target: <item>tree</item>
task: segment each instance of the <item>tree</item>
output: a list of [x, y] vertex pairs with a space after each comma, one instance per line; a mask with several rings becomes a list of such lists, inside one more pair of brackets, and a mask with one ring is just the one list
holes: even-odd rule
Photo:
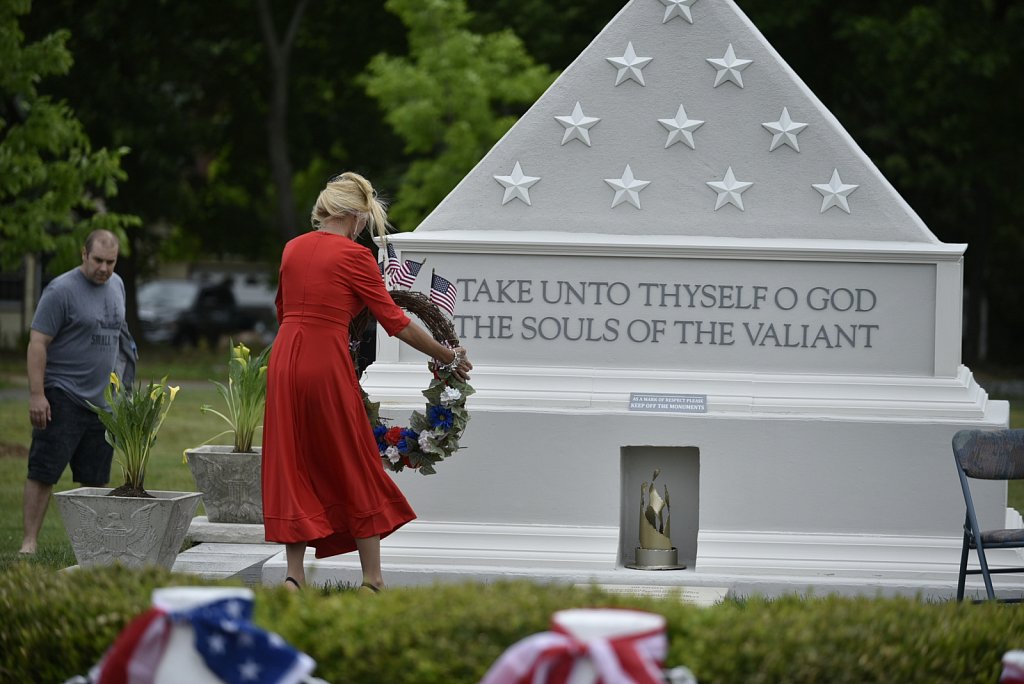
[[288, 144], [288, 132], [287, 128], [291, 54], [308, 0], [299, 0], [293, 11], [283, 36], [279, 37], [268, 0], [259, 0], [258, 5], [260, 25], [269, 60], [272, 87], [267, 120], [268, 148], [271, 171], [277, 198], [277, 229], [286, 241], [298, 234], [294, 221], [294, 209], [292, 167]]
[[0, 0], [0, 83], [0, 236], [0, 268], [10, 269], [19, 265], [26, 254], [55, 253], [54, 265], [63, 269], [76, 263], [84, 237], [93, 229], [104, 228], [124, 236], [124, 228], [139, 223], [135, 216], [106, 212], [103, 199], [113, 196], [125, 174], [119, 165], [128, 148], [93, 150], [85, 130], [66, 103], [41, 94], [37, 86], [44, 78], [68, 74], [73, 59], [66, 46], [69, 35], [65, 30], [56, 31], [36, 42], [26, 44], [18, 18], [30, 12], [31, 0]]
[[473, 13], [472, 30], [483, 33], [508, 28], [521, 38], [529, 54], [536, 60], [558, 70], [562, 70], [570, 64], [624, 6], [626, 0], [589, 0], [585, 2], [557, 3], [546, 0], [469, 0], [469, 7]]
[[399, 16], [408, 29], [408, 56], [402, 58], [380, 53], [371, 60], [364, 82], [368, 93], [380, 103], [388, 123], [405, 142], [405, 152], [414, 156], [404, 176], [391, 215], [397, 226], [411, 230], [447, 194], [553, 80], [555, 74], [545, 66], [535, 64], [515, 34], [508, 30], [481, 36], [467, 29], [472, 17], [463, 0], [388, 0], [385, 7]]

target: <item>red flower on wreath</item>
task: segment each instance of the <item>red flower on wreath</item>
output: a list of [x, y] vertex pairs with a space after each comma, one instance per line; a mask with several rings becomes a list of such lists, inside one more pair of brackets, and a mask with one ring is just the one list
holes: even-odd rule
[[404, 428], [398, 426], [394, 426], [387, 431], [384, 437], [384, 441], [389, 445], [396, 446], [402, 441], [404, 435], [402, 435]]

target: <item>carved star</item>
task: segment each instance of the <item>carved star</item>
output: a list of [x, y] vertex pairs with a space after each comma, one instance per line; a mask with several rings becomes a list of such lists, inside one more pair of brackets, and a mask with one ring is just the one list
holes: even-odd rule
[[618, 68], [615, 85], [617, 86], [625, 80], [630, 79], [635, 81], [644, 86], [645, 84], [642, 73], [642, 69], [650, 63], [653, 58], [649, 57], [638, 57], [635, 52], [632, 43], [629, 42], [622, 57], [609, 57], [605, 59]]
[[718, 87], [722, 83], [726, 81], [731, 81], [742, 89], [743, 87], [741, 72], [751, 64], [752, 60], [737, 59], [732, 44], [729, 44], [724, 57], [720, 59], [707, 58], [707, 60], [717, 71], [714, 87]]
[[710, 181], [706, 184], [717, 192], [717, 197], [715, 211], [716, 211], [726, 204], [732, 204], [743, 211], [744, 209], [741, 195], [754, 184], [751, 182], [744, 182], [737, 180], [730, 165], [722, 181]]
[[516, 161], [513, 169], [511, 175], [505, 176], [493, 176], [495, 180], [505, 188], [502, 204], [503, 205], [514, 199], [518, 198], [524, 202], [529, 206], [532, 206], [529, 194], [529, 188], [540, 180], [540, 177], [532, 177], [524, 175], [521, 168], [520, 162]]
[[640, 203], [639, 193], [650, 184], [650, 181], [637, 180], [634, 176], [630, 166], [627, 164], [621, 178], [604, 179], [607, 184], [615, 190], [615, 194], [612, 203], [611, 208], [615, 207], [623, 202], [627, 202], [639, 209], [641, 208]]
[[691, 149], [695, 149], [695, 145], [693, 136], [693, 132], [702, 125], [705, 121], [689, 119], [685, 111], [684, 107], [681, 103], [674, 119], [660, 119], [658, 120], [669, 132], [665, 147], [667, 148], [678, 142], [685, 142]]
[[837, 169], [834, 169], [833, 173], [829, 182], [825, 184], [813, 184], [812, 187], [822, 194], [823, 199], [820, 212], [823, 213], [832, 207], [838, 207], [847, 213], [851, 213], [847, 197], [859, 187], [859, 185], [853, 184], [844, 184], [841, 180]]
[[661, 0], [662, 4], [666, 6], [665, 14], [662, 23], [666, 23], [675, 17], [680, 17], [692, 24], [693, 22], [690, 8], [698, 0]]
[[769, 151], [773, 151], [782, 144], [786, 144], [799, 153], [799, 148], [797, 139], [797, 135], [806, 128], [808, 124], [795, 122], [791, 118], [788, 112], [788, 108], [784, 107], [781, 115], [778, 121], [772, 122], [766, 122], [761, 124], [767, 129], [774, 134], [772, 140]]
[[565, 127], [565, 130], [561, 144], [563, 145], [572, 140], [579, 140], [589, 147], [591, 144], [589, 133], [589, 129], [598, 123], [602, 119], [593, 117], [588, 117], [584, 115], [580, 103], [577, 101], [571, 115], [567, 116], [555, 116], [554, 118]]

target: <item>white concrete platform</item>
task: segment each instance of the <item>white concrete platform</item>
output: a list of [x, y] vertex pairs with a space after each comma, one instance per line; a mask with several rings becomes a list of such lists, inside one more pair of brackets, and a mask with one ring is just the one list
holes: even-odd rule
[[[656, 596], [678, 595], [681, 600], [707, 606], [727, 596], [738, 597], [758, 594], [773, 597], [789, 594], [812, 595], [919, 596], [927, 600], [948, 600], [955, 597], [959, 549], [934, 547], [921, 556], [927, 560], [916, 565], [869, 562], [858, 564], [848, 557], [829, 570], [822, 565], [757, 567], [753, 558], [744, 558], [742, 567], [697, 571], [692, 566], [683, 570], [649, 571], [624, 568], [616, 557], [617, 533], [613, 528], [460, 524], [427, 522], [416, 520], [382, 542], [382, 561], [389, 586], [415, 586], [466, 581], [487, 582], [510, 580], [601, 586], [609, 591]], [[198, 544], [180, 555], [173, 569], [209, 577], [240, 577], [249, 584], [277, 585], [284, 581], [286, 564], [282, 545], [264, 543], [263, 525], [212, 524], [204, 517], [195, 517], [187, 537]], [[314, 584], [358, 585], [362, 577], [356, 553], [317, 560], [310, 549], [306, 558], [308, 581]], [[994, 576], [997, 593], [1003, 598], [1024, 597], [1024, 574]], [[1024, 557], [1014, 551], [990, 552], [990, 557], [1001, 565], [1024, 564]], [[980, 576], [970, 576], [967, 585], [968, 598], [984, 598], [984, 589]]]
[[[875, 577], [828, 575], [774, 575], [703, 573], [690, 569], [674, 571], [647, 571], [618, 568], [596, 571], [589, 569], [537, 565], [532, 568], [494, 565], [459, 566], [392, 562], [386, 550], [382, 555], [386, 580], [390, 586], [413, 586], [467, 581], [488, 582], [515, 580], [582, 585], [596, 584], [607, 590], [660, 597], [678, 590], [681, 600], [698, 603], [714, 602], [720, 598], [759, 595], [771, 597], [793, 594], [807, 596], [840, 595], [921, 597], [926, 600], [949, 600], [956, 596], [956, 573], [928, 578], [891, 576], [883, 578]], [[314, 561], [311, 553], [307, 559], [307, 580], [315, 584], [357, 585], [360, 581], [360, 569], [356, 554]], [[269, 559], [263, 566], [263, 583], [279, 584], [285, 576], [285, 561], [282, 553]], [[995, 583], [998, 595], [1003, 598], [1024, 597], [1024, 579], [1011, 579], [1005, 575], [996, 578]], [[984, 588], [979, 578], [968, 578], [967, 598], [984, 598]]]
[[[516, 580], [584, 585], [596, 584], [618, 592], [661, 596], [678, 591], [681, 599], [705, 605], [727, 596], [740, 597], [758, 594], [772, 597], [789, 594], [814, 595], [919, 596], [927, 600], [947, 600], [955, 597], [959, 548], [947, 553], [948, 566], [931, 562], [924, 566], [898, 565], [857, 568], [852, 562], [829, 569], [821, 565], [768, 570], [747, 566], [729, 570], [700, 571], [690, 568], [679, 570], [636, 570], [623, 567], [616, 558], [616, 533], [608, 528], [551, 528], [539, 533], [535, 526], [448, 524], [415, 521], [382, 542], [382, 561], [389, 586], [413, 586], [466, 581], [485, 582]], [[358, 585], [362, 577], [356, 553], [316, 560], [311, 551], [307, 553], [307, 581], [316, 584]], [[998, 594], [1005, 598], [1024, 596], [1024, 576], [1001, 575], [994, 578]], [[283, 552], [268, 559], [263, 566], [263, 583], [273, 585], [284, 581], [286, 564]], [[1019, 553], [989, 554], [1000, 565], [1024, 564]], [[968, 577], [968, 597], [982, 598], [985, 592], [980, 577]]]

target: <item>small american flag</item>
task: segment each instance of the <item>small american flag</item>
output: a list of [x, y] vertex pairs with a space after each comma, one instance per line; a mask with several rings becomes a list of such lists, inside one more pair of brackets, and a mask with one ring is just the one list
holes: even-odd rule
[[423, 262], [418, 262], [410, 260], [405, 260], [397, 271], [393, 274], [393, 281], [396, 286], [408, 289], [412, 286], [421, 269]]
[[431, 301], [439, 307], [446, 311], [451, 315], [454, 316], [455, 305], [457, 297], [457, 289], [455, 284], [432, 271], [431, 289], [429, 296]]
[[392, 244], [389, 241], [386, 245], [386, 259], [382, 253], [379, 265], [379, 269], [383, 278], [386, 274], [385, 283], [392, 283], [396, 282], [398, 274], [402, 268], [401, 263], [395, 250]]

